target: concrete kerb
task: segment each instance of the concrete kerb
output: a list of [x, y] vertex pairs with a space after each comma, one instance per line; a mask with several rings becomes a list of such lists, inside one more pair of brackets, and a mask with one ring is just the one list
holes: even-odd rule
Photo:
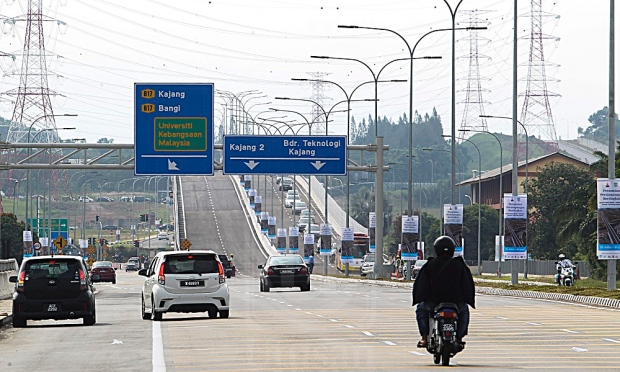
[[[510, 290], [488, 287], [476, 286], [476, 293], [488, 295], [530, 298], [559, 301], [589, 305], [607, 307], [620, 309], [620, 300], [589, 296], [584, 296], [568, 294], [551, 293], [532, 291]], [[413, 282], [388, 281], [348, 278], [325, 277], [321, 275], [313, 274], [311, 280], [315, 280], [339, 283], [361, 283], [378, 286], [404, 288], [412, 289]], [[476, 282], [482, 283], [485, 281], [476, 280]]]

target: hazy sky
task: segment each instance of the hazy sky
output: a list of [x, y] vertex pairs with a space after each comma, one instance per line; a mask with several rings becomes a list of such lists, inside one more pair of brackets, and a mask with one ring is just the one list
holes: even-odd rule
[[[312, 90], [307, 83], [292, 82], [290, 78], [310, 78], [309, 73], [327, 73], [326, 79], [338, 83], [349, 92], [362, 83], [372, 79], [370, 72], [360, 63], [310, 59], [311, 54], [361, 59], [377, 72], [391, 60], [408, 57], [404, 42], [389, 32], [336, 28], [340, 24], [387, 28], [399, 33], [412, 45], [429, 30], [451, 27], [450, 13], [442, 0], [321, 0], [176, 0], [42, 0], [49, 21], [44, 22], [50, 88], [59, 94], [52, 98], [54, 114], [79, 114], [77, 118], [56, 118], [58, 127], [75, 126], [77, 130], [59, 135], [64, 138], [85, 138], [91, 143], [102, 137], [114, 138], [116, 143], [133, 143], [133, 87], [135, 82], [214, 83], [216, 89], [238, 93], [251, 90], [261, 91], [247, 105], [252, 115], [270, 117], [264, 111], [271, 107], [310, 113], [311, 105], [275, 101], [276, 96], [311, 98]], [[543, 0], [544, 18], [543, 33], [551, 37], [544, 39], [545, 58], [560, 67], [547, 67], [548, 90], [562, 96], [550, 98], [557, 136], [575, 139], [578, 125], [586, 128], [588, 116], [608, 104], [609, 1]], [[486, 114], [512, 116], [512, 0], [464, 0], [457, 14], [458, 25], [465, 27], [472, 10], [479, 10], [489, 29], [480, 32], [479, 53], [487, 57], [479, 60]], [[451, 32], [437, 32], [420, 41], [415, 56], [443, 56], [441, 60], [414, 61], [414, 109], [423, 114], [435, 108], [443, 119], [445, 133], [450, 133], [451, 51]], [[16, 61], [6, 57], [0, 59], [3, 71], [0, 92], [18, 88], [26, 21], [2, 23], [0, 51], [16, 55]], [[408, 110], [408, 83], [383, 83], [379, 89], [379, 115], [395, 120]], [[468, 31], [457, 31], [457, 129], [461, 124], [468, 72]], [[519, 33], [519, 92], [525, 91], [530, 32], [529, 1], [520, 0]], [[5, 1], [0, 6], [0, 15], [23, 20], [27, 9], [27, 0]], [[382, 79], [408, 79], [409, 62], [393, 62], [381, 74]], [[373, 103], [354, 103], [352, 113], [358, 122], [374, 112]], [[336, 114], [328, 130], [335, 134], [346, 134], [346, 114]], [[339, 88], [325, 86], [328, 107], [346, 98]], [[510, 121], [492, 120], [487, 123], [490, 131], [510, 133]], [[374, 92], [371, 83], [357, 90], [352, 99], [373, 98]], [[13, 106], [6, 95], [0, 104], [0, 115], [11, 119]], [[221, 115], [216, 112], [215, 122], [219, 123]], [[524, 101], [519, 98], [519, 115]], [[292, 113], [286, 120], [297, 118]]]

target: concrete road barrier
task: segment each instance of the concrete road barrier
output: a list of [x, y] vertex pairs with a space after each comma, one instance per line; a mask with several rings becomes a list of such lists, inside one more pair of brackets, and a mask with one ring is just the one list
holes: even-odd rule
[[0, 299], [6, 299], [11, 298], [14, 291], [14, 284], [9, 282], [9, 277], [12, 276], [17, 275], [18, 265], [16, 259], [9, 259], [7, 260], [0, 260]]

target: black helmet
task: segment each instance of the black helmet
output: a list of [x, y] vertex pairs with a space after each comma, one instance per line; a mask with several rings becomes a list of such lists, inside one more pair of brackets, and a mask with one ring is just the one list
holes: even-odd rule
[[453, 239], [448, 236], [443, 235], [436, 239], [434, 243], [434, 247], [435, 253], [439, 256], [446, 255], [452, 257], [454, 253], [456, 245]]

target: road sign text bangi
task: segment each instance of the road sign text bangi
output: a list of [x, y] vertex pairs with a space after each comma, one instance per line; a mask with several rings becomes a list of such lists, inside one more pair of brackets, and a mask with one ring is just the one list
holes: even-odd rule
[[346, 136], [224, 136], [224, 162], [223, 166], [224, 174], [255, 174], [326, 175], [346, 175], [346, 158], [347, 154], [346, 141]]
[[213, 84], [199, 84], [135, 83], [135, 163], [134, 174], [139, 175], [214, 175], [213, 157], [213, 128], [214, 88]]

